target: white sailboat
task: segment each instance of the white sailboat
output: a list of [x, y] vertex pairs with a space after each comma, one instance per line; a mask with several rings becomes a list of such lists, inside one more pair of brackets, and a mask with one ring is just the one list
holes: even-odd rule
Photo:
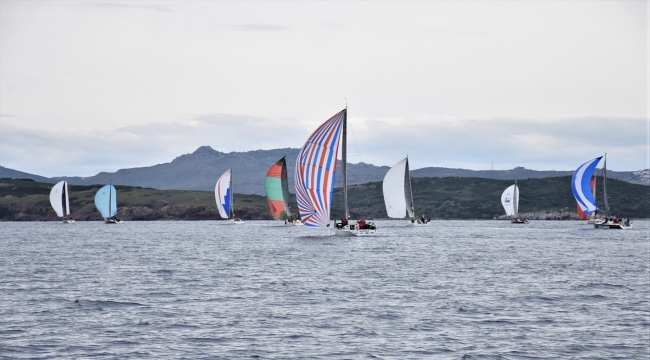
[[68, 189], [67, 181], [63, 180], [54, 185], [50, 193], [50, 202], [53, 208], [59, 217], [63, 217], [63, 223], [74, 223], [75, 221], [72, 217], [68, 217], [70, 214], [69, 200]]
[[232, 168], [224, 172], [215, 185], [215, 200], [221, 217], [227, 219], [227, 224], [242, 224], [246, 221], [234, 216], [233, 196], [232, 187]]
[[330, 214], [335, 177], [339, 141], [342, 135], [342, 175], [345, 216], [341, 222], [335, 222], [335, 236], [358, 236], [371, 235], [376, 232], [376, 227], [373, 223], [360, 219], [354, 223], [350, 223], [350, 219], [347, 194], [347, 107], [322, 124], [308, 139], [300, 151], [296, 162], [295, 183], [297, 200], [302, 223], [308, 227], [330, 227]]
[[117, 218], [117, 209], [116, 190], [114, 186], [111, 184], [103, 187], [99, 189], [95, 196], [94, 201], [97, 208], [101, 214], [104, 219], [105, 223], [109, 224], [113, 224], [122, 223], [121, 219]]
[[406, 215], [409, 218], [407, 226], [427, 226], [430, 222], [423, 215], [418, 219], [415, 218], [415, 212], [414, 208], [410, 175], [408, 160], [408, 156], [396, 164], [388, 171], [384, 178], [382, 186], [387, 215], [392, 218], [403, 219]]
[[519, 217], [518, 207], [519, 199], [519, 190], [515, 180], [515, 184], [511, 185], [502, 193], [501, 200], [503, 206], [507, 216], [511, 216], [511, 222], [517, 224], [525, 224], [529, 222], [529, 220], [524, 218]]

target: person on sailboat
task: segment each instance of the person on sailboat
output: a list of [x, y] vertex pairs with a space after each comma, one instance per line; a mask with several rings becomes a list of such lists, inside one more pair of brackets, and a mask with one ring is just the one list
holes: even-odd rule
[[362, 218], [357, 221], [358, 226], [360, 229], [364, 229], [366, 226], [366, 221]]

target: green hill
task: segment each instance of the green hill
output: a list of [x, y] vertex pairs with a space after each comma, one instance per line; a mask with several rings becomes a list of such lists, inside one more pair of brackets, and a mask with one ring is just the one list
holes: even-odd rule
[[[412, 189], [415, 208], [418, 216], [423, 213], [434, 219], [490, 219], [505, 214], [500, 201], [502, 192], [514, 181], [480, 178], [450, 177], [441, 178], [412, 178]], [[564, 218], [571, 216], [577, 218], [576, 203], [571, 190], [571, 176], [517, 180], [520, 191], [519, 210], [523, 213], [546, 213], [541, 217]], [[650, 187], [608, 178], [608, 199], [613, 215], [621, 217], [650, 218]], [[383, 199], [381, 181], [364, 184], [349, 186], [348, 195], [351, 216], [377, 219], [386, 216]], [[332, 212], [333, 218], [341, 218], [343, 213], [342, 189], [336, 189]], [[597, 195], [598, 203], [602, 208], [602, 181], [597, 181]]]
[[[491, 219], [505, 214], [500, 203], [501, 192], [513, 181], [481, 178], [453, 177], [412, 179], [414, 202], [418, 216], [423, 213], [434, 219]], [[116, 186], [118, 193], [119, 216], [126, 220], [199, 220], [220, 219], [215, 203], [213, 191], [161, 190], [129, 186]], [[519, 211], [542, 218], [576, 218], [576, 204], [571, 192], [570, 176], [519, 180], [520, 196]], [[49, 202], [49, 194], [52, 184], [22, 179], [15, 180], [3, 178], [0, 182], [0, 220], [29, 221], [54, 220], [58, 219]], [[615, 216], [636, 218], [650, 218], [650, 187], [612, 179], [608, 179], [609, 204]], [[349, 200], [351, 216], [355, 218], [377, 219], [386, 218], [381, 181], [349, 186]], [[102, 185], [75, 186], [69, 185], [71, 215], [78, 220], [102, 220], [94, 205], [94, 195]], [[234, 194], [236, 215], [249, 219], [271, 219], [265, 197], [257, 195]], [[342, 188], [336, 188], [334, 195], [332, 213], [332, 219], [343, 218]], [[598, 181], [598, 202], [602, 207], [602, 181]], [[291, 205], [295, 214], [297, 207], [295, 198], [291, 198]]]
[[[119, 214], [117, 215], [124, 220], [198, 220], [221, 219], [215, 204], [214, 192], [205, 191], [175, 190], [160, 190], [156, 189], [116, 185]], [[54, 220], [58, 219], [49, 202], [49, 194], [53, 184], [35, 182], [31, 180], [21, 179], [17, 180], [2, 178], [0, 182], [0, 220], [18, 220], [23, 221], [46, 220]], [[98, 220], [102, 219], [94, 204], [94, 196], [102, 185], [91, 185], [87, 186], [69, 185], [71, 215], [77, 220]], [[237, 215], [250, 219], [271, 219], [264, 196], [235, 194], [234, 200]]]

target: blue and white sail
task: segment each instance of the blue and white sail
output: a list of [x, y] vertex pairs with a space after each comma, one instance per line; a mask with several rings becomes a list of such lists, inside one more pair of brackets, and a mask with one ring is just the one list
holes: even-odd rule
[[599, 162], [602, 158], [602, 156], [586, 162], [577, 168], [572, 179], [572, 191], [580, 209], [586, 214], [591, 214], [597, 210], [599, 210], [592, 192], [591, 185], [591, 178]]
[[113, 185], [104, 185], [96, 194], [94, 200], [97, 208], [101, 214], [103, 218], [107, 219], [113, 217], [117, 215], [117, 209], [116, 190]]
[[215, 188], [215, 198], [218, 209], [221, 217], [225, 219], [229, 219], [231, 214], [232, 206], [232, 184], [231, 177], [232, 169], [228, 169], [228, 170], [224, 172], [217, 182]]

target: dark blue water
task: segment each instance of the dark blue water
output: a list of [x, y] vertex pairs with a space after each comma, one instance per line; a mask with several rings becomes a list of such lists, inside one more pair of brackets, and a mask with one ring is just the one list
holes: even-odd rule
[[217, 221], [195, 222], [158, 222], [106, 225], [99, 222], [80, 222], [70, 225], [51, 222], [31, 223], [0, 223], [0, 358], [238, 358], [417, 359], [430, 358], [451, 359], [592, 358], [647, 359], [650, 351], [650, 322], [649, 221], [635, 221], [633, 231], [597, 230], [577, 222], [534, 221], [527, 225], [514, 225], [500, 221], [434, 221], [428, 228], [406, 228], [403, 222], [379, 222], [379, 237], [336, 238], [327, 230], [280, 226], [274, 222], [252, 222], [238, 227]]

